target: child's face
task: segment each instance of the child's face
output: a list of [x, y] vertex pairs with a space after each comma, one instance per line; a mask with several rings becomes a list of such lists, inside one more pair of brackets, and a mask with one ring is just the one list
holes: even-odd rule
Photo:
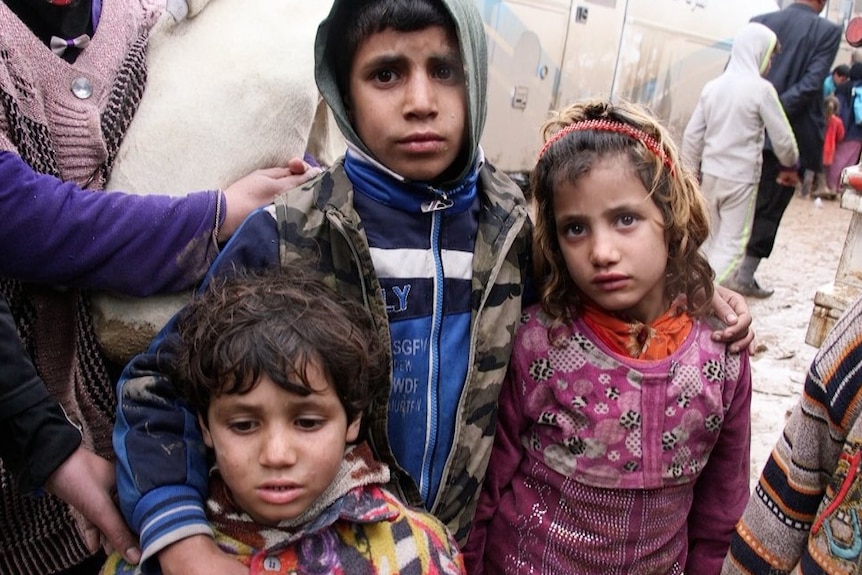
[[358, 135], [378, 160], [388, 168], [410, 180], [430, 181], [442, 174], [458, 156], [465, 136], [466, 114], [466, 89], [459, 49], [457, 44], [442, 27], [432, 26], [415, 32], [400, 32], [390, 29], [369, 36], [358, 46], [351, 66], [349, 106], [352, 122]]
[[214, 450], [219, 470], [236, 503], [257, 522], [266, 525], [274, 525], [283, 520], [297, 518], [321, 495], [334, 479], [343, 458], [346, 444], [356, 440], [360, 426], [360, 419], [348, 424], [346, 413], [334, 389], [322, 372], [318, 361], [314, 360], [307, 367], [307, 377], [314, 392], [305, 397], [285, 391], [264, 374], [250, 392], [243, 394], [225, 394], [213, 398], [208, 411], [209, 425], [201, 424], [205, 444]]
[[559, 244], [570, 276], [582, 293], [605, 310], [623, 313], [646, 324], [653, 321], [665, 311], [669, 303], [664, 300], [665, 272], [668, 256], [667, 245], [661, 213], [636, 175], [629, 159], [621, 154], [600, 159], [590, 171], [575, 182], [564, 181], [554, 186], [553, 206]]

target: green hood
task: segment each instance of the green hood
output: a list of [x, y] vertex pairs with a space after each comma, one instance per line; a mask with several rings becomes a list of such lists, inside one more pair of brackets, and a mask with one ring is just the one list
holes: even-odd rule
[[[450, 172], [458, 175], [449, 182], [439, 182], [443, 185], [459, 181], [469, 172], [476, 156], [484, 126], [487, 110], [487, 47], [482, 19], [474, 0], [440, 0], [455, 22], [466, 79], [467, 107], [466, 153], [461, 153], [455, 161], [462, 164]], [[377, 160], [358, 136], [349, 120], [343, 97], [338, 87], [333, 56], [327, 57], [326, 48], [328, 38], [342, 34], [342, 30], [333, 29], [333, 22], [339, 22], [337, 15], [348, 7], [354, 7], [360, 2], [369, 0], [335, 0], [328, 16], [319, 26], [315, 43], [315, 76], [318, 89], [332, 110], [338, 125], [346, 140], [368, 156]]]

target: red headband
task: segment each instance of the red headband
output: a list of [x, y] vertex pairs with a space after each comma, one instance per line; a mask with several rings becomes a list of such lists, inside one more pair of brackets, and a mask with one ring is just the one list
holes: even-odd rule
[[671, 162], [658, 142], [654, 137], [641, 130], [623, 122], [605, 119], [590, 119], [576, 122], [568, 125], [554, 134], [545, 144], [540, 153], [538, 159], [542, 158], [550, 146], [570, 133], [578, 131], [596, 131], [620, 133], [640, 142], [661, 159], [667, 168], [672, 171], [673, 169]]

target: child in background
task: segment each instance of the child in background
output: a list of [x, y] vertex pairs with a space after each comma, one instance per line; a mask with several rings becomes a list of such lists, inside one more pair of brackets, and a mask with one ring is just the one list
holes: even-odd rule
[[835, 66], [829, 76], [824, 79], [823, 86], [823, 95], [824, 99], [831, 95], [833, 95], [837, 87], [845, 83], [850, 79], [850, 67], [846, 64], [840, 64]]
[[[828, 173], [834, 160], [836, 147], [844, 139], [845, 131], [843, 123], [839, 115], [840, 111], [840, 104], [838, 99], [833, 96], [828, 96], [824, 101], [824, 108], [827, 124], [824, 138], [823, 161], [823, 167], [824, 173]], [[830, 187], [830, 179], [826, 179], [826, 197], [834, 200], [837, 196], [837, 187]], [[816, 194], [818, 197], [824, 194]]]
[[[374, 460], [369, 445], [359, 440], [363, 416], [372, 399], [372, 394], [388, 377], [387, 360], [369, 314], [361, 305], [336, 294], [325, 284], [293, 266], [253, 273], [241, 272], [227, 280], [214, 282], [184, 310], [178, 322], [174, 369], [180, 397], [196, 411], [206, 445], [213, 451], [215, 464], [211, 471], [207, 518], [215, 529], [218, 545], [256, 573], [388, 573], [463, 574], [463, 560], [453, 538], [441, 523], [427, 512], [410, 510], [382, 486], [389, 480], [389, 467]], [[135, 569], [114, 553], [102, 573], [133, 573]]]
[[536, 203], [534, 263], [541, 303], [527, 309], [517, 332], [508, 375], [500, 396], [497, 435], [465, 555], [469, 574], [583, 573], [642, 574], [718, 573], [735, 524], [748, 500], [751, 380], [747, 354], [731, 354], [724, 344], [712, 341], [702, 306], [693, 306], [693, 294], [713, 289], [711, 268], [698, 249], [708, 234], [707, 213], [693, 176], [681, 165], [670, 136], [655, 120], [635, 105], [591, 101], [570, 106], [544, 126], [545, 144], [530, 182]]
[[827, 172], [827, 188], [837, 190], [840, 184], [841, 172], [847, 167], [855, 165], [859, 162], [862, 149], [862, 88], [862, 62], [851, 65], [849, 80], [836, 88], [834, 95], [839, 100], [839, 109], [838, 114], [843, 124], [845, 134], [843, 140], [836, 145], [834, 156], [830, 168]]
[[734, 38], [730, 60], [724, 73], [704, 86], [683, 138], [683, 157], [692, 170], [702, 173], [701, 189], [706, 199], [709, 215], [710, 235], [702, 248], [715, 272], [716, 281], [747, 296], [755, 296], [759, 291], [752, 285], [738, 285], [733, 278], [744, 257], [754, 218], [756, 194], [761, 174], [765, 127], [779, 161], [792, 173], [799, 156], [796, 140], [773, 85], [763, 77], [769, 70], [778, 42], [775, 33], [761, 23], [747, 23]]

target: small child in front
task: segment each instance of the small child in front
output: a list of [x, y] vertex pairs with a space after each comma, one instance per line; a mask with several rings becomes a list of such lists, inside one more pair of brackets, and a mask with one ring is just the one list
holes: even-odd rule
[[[206, 445], [213, 451], [215, 463], [210, 473], [207, 517], [213, 527], [219, 547], [249, 567], [251, 573], [371, 573], [462, 574], [464, 564], [456, 543], [442, 523], [425, 511], [409, 509], [382, 486], [390, 480], [388, 466], [375, 460], [367, 443], [360, 441], [363, 414], [371, 403], [373, 390], [388, 378], [388, 362], [369, 313], [358, 303], [335, 293], [323, 282], [292, 266], [255, 272], [243, 272], [212, 284], [184, 310], [178, 321], [173, 374], [181, 397], [196, 412]], [[102, 573], [133, 573], [136, 569], [114, 553]]]
[[536, 204], [534, 264], [540, 303], [526, 309], [517, 332], [509, 371], [501, 393], [495, 443], [465, 555], [469, 574], [562, 573], [643, 574], [718, 573], [736, 523], [748, 499], [751, 383], [748, 356], [730, 354], [725, 344], [712, 341], [702, 300], [713, 291], [711, 266], [698, 250], [708, 234], [706, 209], [693, 176], [682, 166], [670, 136], [653, 118], [634, 105], [591, 101], [572, 105], [544, 126], [545, 144], [530, 181]]

